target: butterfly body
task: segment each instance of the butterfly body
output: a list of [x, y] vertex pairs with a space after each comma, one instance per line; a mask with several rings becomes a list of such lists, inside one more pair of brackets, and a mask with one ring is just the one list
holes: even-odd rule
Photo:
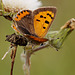
[[51, 24], [53, 21], [55, 17], [56, 11], [56, 7], [42, 7], [44, 8], [39, 8], [33, 11], [29, 10], [24, 10], [18, 13], [14, 19], [14, 20], [16, 24], [16, 26], [15, 26], [17, 30], [21, 33], [27, 38], [30, 40], [34, 41], [36, 43], [37, 42], [38, 43], [42, 43], [48, 41], [48, 39], [43, 38], [47, 33], [47, 32], [49, 29], [51, 25]]

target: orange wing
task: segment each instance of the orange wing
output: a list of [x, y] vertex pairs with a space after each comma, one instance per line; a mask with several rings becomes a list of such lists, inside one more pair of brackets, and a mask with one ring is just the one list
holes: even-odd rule
[[30, 35], [23, 35], [26, 37], [31, 40], [36, 42], [41, 43], [48, 41], [49, 40], [44, 38], [40, 38]]
[[53, 21], [55, 17], [56, 12], [56, 8], [54, 7], [42, 7], [44, 8], [40, 8], [33, 11], [34, 19], [34, 26], [35, 34], [41, 38], [43, 38], [46, 34], [49, 29], [49, 28], [51, 25], [51, 24]]

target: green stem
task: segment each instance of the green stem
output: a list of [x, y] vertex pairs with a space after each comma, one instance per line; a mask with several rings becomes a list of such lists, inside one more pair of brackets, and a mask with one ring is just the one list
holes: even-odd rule
[[75, 28], [75, 19], [73, 18], [71, 19], [65, 23], [65, 25], [58, 31], [48, 32], [47, 37], [49, 40], [49, 44], [51, 44], [54, 48], [58, 49], [61, 48], [62, 45], [65, 40], [68, 36]]

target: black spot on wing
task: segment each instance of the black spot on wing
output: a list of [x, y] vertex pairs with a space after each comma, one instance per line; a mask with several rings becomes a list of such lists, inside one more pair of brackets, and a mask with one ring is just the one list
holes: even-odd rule
[[46, 27], [43, 27], [43, 29], [46, 29]]
[[49, 24], [49, 21], [46, 20], [45, 23], [48, 24]]
[[40, 22], [40, 20], [38, 19], [35, 20]]
[[26, 11], [25, 9], [24, 12]]
[[20, 12], [23, 14], [23, 11]]
[[55, 18], [50, 15], [52, 14], [47, 13], [47, 15], [48, 15], [52, 18], [50, 19], [54, 19]]
[[44, 17], [45, 19], [47, 18], [45, 17]]
[[20, 15], [20, 13], [17, 14]]
[[40, 15], [40, 18], [45, 18], [45, 19], [47, 18], [42, 15]]
[[23, 12], [22, 10], [19, 14], [18, 12], [18, 15], [23, 14]]
[[40, 14], [40, 18], [43, 18], [42, 14], [41, 16]]

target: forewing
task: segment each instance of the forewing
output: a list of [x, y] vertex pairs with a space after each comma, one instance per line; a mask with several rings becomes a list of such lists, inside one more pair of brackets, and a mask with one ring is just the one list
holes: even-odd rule
[[20, 12], [19, 12], [14, 19], [14, 21], [15, 21], [17, 25], [17, 28], [21, 33], [26, 34], [30, 34], [28, 33], [33, 34], [34, 34], [34, 29], [33, 22], [32, 11], [28, 10], [24, 10]]
[[33, 21], [34, 25], [35, 34], [41, 38], [43, 38], [46, 34], [49, 29], [49, 28], [51, 25], [51, 24], [53, 21], [55, 17], [56, 13], [56, 7], [42, 7], [44, 8], [39, 8], [33, 11], [33, 19], [34, 23]]

